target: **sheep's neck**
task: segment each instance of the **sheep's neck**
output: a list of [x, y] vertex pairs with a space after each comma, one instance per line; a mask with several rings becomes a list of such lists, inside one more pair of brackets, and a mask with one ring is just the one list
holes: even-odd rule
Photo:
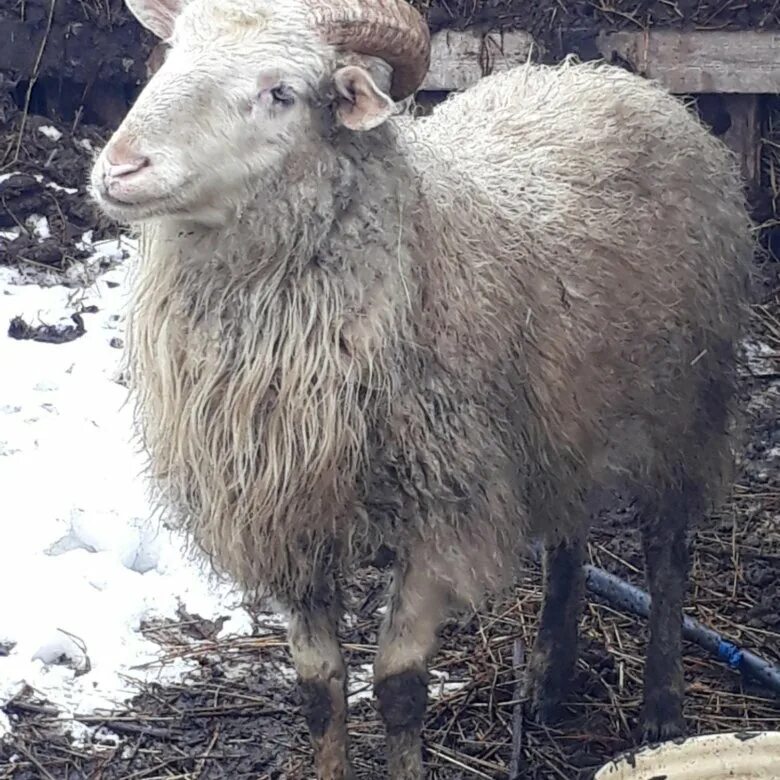
[[[369, 423], [366, 412], [392, 393], [386, 364], [396, 345], [390, 336], [399, 317], [405, 317], [415, 288], [411, 280], [387, 266], [387, 250], [381, 242], [389, 212], [360, 201], [342, 210], [337, 234], [316, 210], [280, 200], [264, 210], [265, 220], [247, 210], [234, 232], [194, 231], [186, 233], [163, 223], [144, 235], [142, 268], [130, 325], [130, 356], [141, 425], [155, 475], [168, 501], [177, 506], [201, 546], [209, 553], [222, 549], [217, 534], [230, 534], [254, 549], [265, 549], [275, 539], [289, 539], [287, 550], [276, 550], [274, 567], [302, 564], [284, 557], [295, 545], [296, 536], [338, 539], [342, 515], [360, 478]], [[263, 556], [238, 574], [248, 586], [270, 581], [280, 575]], [[394, 262], [408, 266], [410, 260], [399, 251]], [[286, 209], [287, 234], [279, 229]], [[216, 561], [230, 569], [231, 561]]]

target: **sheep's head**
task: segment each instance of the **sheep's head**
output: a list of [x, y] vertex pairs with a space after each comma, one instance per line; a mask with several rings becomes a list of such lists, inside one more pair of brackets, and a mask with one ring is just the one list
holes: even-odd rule
[[[413, 93], [423, 80], [429, 63], [430, 42], [426, 24], [404, 0], [125, 0], [141, 23], [168, 44], [168, 54], [96, 161], [91, 178], [93, 196], [106, 214], [128, 223], [172, 214], [198, 221], [216, 221], [247, 192], [255, 192], [297, 152], [311, 147], [338, 123], [351, 132], [369, 131], [389, 118], [395, 102]], [[322, 118], [332, 117], [331, 128]]]

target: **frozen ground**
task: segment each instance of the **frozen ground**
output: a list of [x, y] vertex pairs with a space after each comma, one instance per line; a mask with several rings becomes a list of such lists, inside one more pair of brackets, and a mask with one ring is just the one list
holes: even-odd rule
[[[122, 264], [104, 273], [87, 289], [20, 284], [19, 272], [0, 267], [0, 483], [4, 533], [0, 553], [0, 706], [28, 685], [67, 714], [111, 707], [133, 693], [128, 679], [178, 678], [189, 668], [183, 661], [162, 667], [154, 662], [161, 650], [138, 632], [142, 621], [154, 617], [175, 617], [178, 606], [207, 618], [230, 616], [222, 631], [236, 634], [249, 629], [249, 619], [235, 594], [186, 561], [179, 541], [153, 520], [140, 471], [143, 463], [130, 440], [130, 412], [124, 387], [117, 381], [122, 351], [126, 264]], [[96, 312], [82, 314], [87, 333], [68, 344], [52, 344], [15, 340], [6, 336], [9, 321], [20, 314], [28, 324], [70, 322], [72, 312], [95, 306]], [[95, 252], [111, 257], [123, 254], [116, 240], [99, 245]]]

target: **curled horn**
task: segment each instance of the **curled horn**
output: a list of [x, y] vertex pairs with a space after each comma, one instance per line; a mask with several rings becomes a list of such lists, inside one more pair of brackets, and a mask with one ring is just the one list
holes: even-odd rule
[[314, 22], [326, 41], [338, 48], [358, 54], [381, 58], [392, 67], [393, 73], [390, 94], [395, 101], [402, 100], [415, 92], [422, 83], [427, 73], [430, 62], [430, 34], [427, 24], [418, 11], [405, 0], [306, 0], [305, 4], [314, 17]]

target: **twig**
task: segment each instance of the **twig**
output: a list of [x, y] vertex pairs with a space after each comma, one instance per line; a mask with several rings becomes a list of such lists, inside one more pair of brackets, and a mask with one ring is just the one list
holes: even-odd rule
[[509, 780], [521, 780], [521, 770], [523, 766], [522, 754], [524, 738], [524, 704], [522, 687], [523, 669], [525, 662], [525, 647], [522, 639], [518, 637], [514, 640], [513, 651], [513, 666], [515, 677], [514, 697], [515, 701], [512, 714], [512, 739], [511, 756], [509, 772]]
[[20, 127], [13, 159], [10, 161], [9, 166], [18, 162], [20, 152], [31, 100], [32, 92], [37, 80], [44, 52], [52, 27], [54, 11], [56, 6], [57, 0], [50, 0], [50, 5], [47, 23], [41, 45], [38, 52], [25, 96], [25, 103], [21, 120]]
[[147, 736], [164, 740], [175, 740], [179, 738], [178, 734], [171, 730], [133, 723], [96, 717], [74, 717], [74, 719], [88, 726], [92, 726], [97, 728], [102, 727], [106, 728], [119, 734]]
[[41, 773], [42, 777], [44, 777], [48, 780], [56, 780], [41, 763], [37, 759], [32, 752], [27, 750], [25, 746], [20, 744], [19, 749], [26, 757]]

